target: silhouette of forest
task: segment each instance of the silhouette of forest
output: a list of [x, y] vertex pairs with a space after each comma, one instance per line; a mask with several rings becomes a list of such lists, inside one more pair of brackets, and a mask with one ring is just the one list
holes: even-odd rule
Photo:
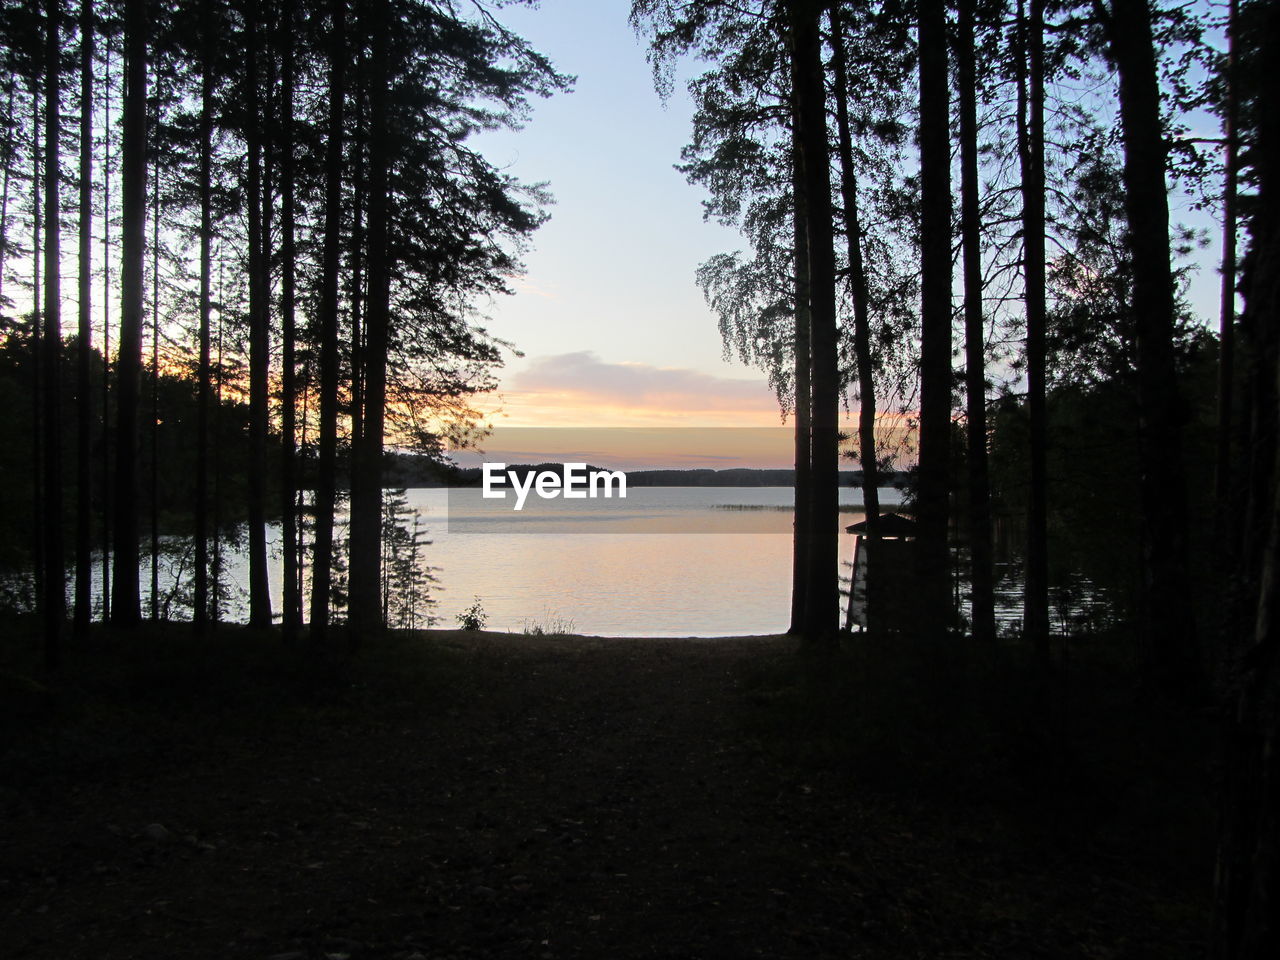
[[[0, 10], [0, 409], [0, 806], [0, 943], [15, 956], [511, 957], [950, 956], [1276, 957], [1280, 725], [1280, 197], [1280, 4], [1272, 0], [949, 0], [631, 0], [630, 24], [652, 67], [656, 98], [686, 87], [695, 114], [677, 169], [703, 191], [705, 216], [739, 232], [743, 248], [708, 258], [695, 273], [728, 355], [766, 375], [795, 443], [793, 471], [638, 472], [637, 485], [785, 485], [795, 492], [787, 635], [676, 641], [580, 637], [566, 620], [491, 633], [479, 598], [455, 630], [410, 631], [433, 588], [431, 554], [396, 487], [477, 482], [447, 451], [481, 443], [508, 344], [486, 330], [480, 307], [510, 290], [551, 209], [548, 187], [519, 181], [482, 152], [480, 132], [521, 129], [539, 99], [573, 96], [574, 79], [504, 24], [504, 10], [532, 0], [195, 0], [5, 0]], [[866, 627], [848, 629], [839, 487], [861, 485]], [[1212, 229], [1221, 293], [1212, 317], [1190, 298], [1190, 275]], [[231, 623], [229, 554], [245, 558], [245, 623]], [[880, 504], [884, 488], [906, 485], [909, 527]], [[1078, 615], [1082, 590], [1109, 598], [1105, 623]], [[1017, 598], [1000, 597], [997, 561], [1017, 564]], [[166, 549], [182, 559], [165, 596], [160, 565]], [[619, 576], [618, 592], [643, 592], [642, 576]]]

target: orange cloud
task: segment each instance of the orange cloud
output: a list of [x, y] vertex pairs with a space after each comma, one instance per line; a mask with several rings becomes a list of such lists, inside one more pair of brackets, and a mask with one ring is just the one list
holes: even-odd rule
[[781, 422], [777, 398], [763, 379], [732, 379], [683, 368], [668, 368], [639, 363], [610, 363], [587, 351], [536, 358], [527, 367], [511, 376], [501, 392], [499, 417], [512, 426], [776, 426]]

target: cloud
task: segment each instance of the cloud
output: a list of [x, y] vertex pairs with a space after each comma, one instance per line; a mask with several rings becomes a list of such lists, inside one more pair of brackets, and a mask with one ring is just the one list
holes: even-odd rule
[[688, 414], [738, 411], [755, 414], [766, 413], [777, 419], [778, 402], [764, 379], [726, 378], [686, 368], [661, 367], [640, 363], [609, 363], [588, 350], [533, 359], [526, 368], [512, 375], [506, 383], [508, 398], [513, 393], [522, 395], [522, 403], [535, 402], [539, 405], [571, 406], [586, 409], [601, 406], [666, 414]]
[[512, 275], [507, 278], [516, 291], [522, 294], [526, 294], [549, 300], [559, 300], [559, 294], [543, 288], [532, 282], [527, 275]]

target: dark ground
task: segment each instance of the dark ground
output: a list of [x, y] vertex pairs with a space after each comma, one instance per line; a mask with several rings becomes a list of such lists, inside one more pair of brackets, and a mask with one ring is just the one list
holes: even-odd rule
[[848, 765], [814, 760], [769, 725], [770, 701], [787, 694], [761, 677], [793, 668], [792, 641], [782, 638], [703, 640], [607, 640], [436, 632], [362, 659], [326, 692], [278, 692], [270, 664], [242, 664], [259, 675], [246, 693], [201, 661], [182, 668], [135, 653], [117, 675], [89, 680], [79, 700], [48, 705], [38, 693], [10, 696], [6, 735], [26, 724], [35, 733], [0, 750], [0, 954], [7, 957], [304, 958], [955, 957], [1174, 958], [1199, 956], [1210, 881], [1207, 863], [1187, 862], [1111, 835], [1032, 828], [998, 802], [864, 782]]

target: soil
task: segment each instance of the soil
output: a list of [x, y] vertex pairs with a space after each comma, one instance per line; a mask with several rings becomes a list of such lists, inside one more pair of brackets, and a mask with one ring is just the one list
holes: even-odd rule
[[1101, 851], [1031, 849], [988, 812], [930, 808], [906, 796], [878, 796], [849, 772], [792, 763], [748, 732], [753, 670], [792, 651], [788, 638], [691, 640], [537, 637], [443, 631], [430, 634], [445, 664], [436, 683], [355, 689], [334, 709], [287, 709], [269, 724], [122, 758], [116, 766], [32, 790], [8, 812], [0, 842], [0, 954], [10, 957], [177, 958], [445, 958], [1188, 957], [1199, 954], [1200, 905], [1174, 902], [1160, 880]]

